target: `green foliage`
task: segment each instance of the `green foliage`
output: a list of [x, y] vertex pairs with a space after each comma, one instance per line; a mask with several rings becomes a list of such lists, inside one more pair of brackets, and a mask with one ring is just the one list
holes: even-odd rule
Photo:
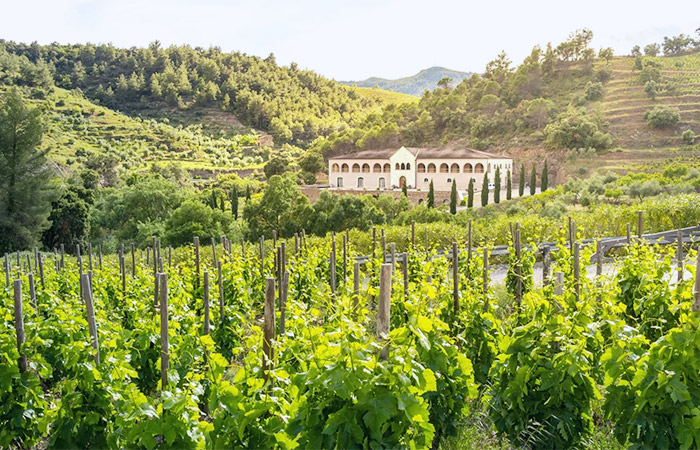
[[603, 96], [604, 91], [603, 90], [603, 84], [600, 82], [589, 82], [586, 87], [585, 94], [586, 100], [593, 101], [601, 99]]
[[456, 182], [454, 179], [452, 182], [450, 197], [450, 213], [454, 215], [455, 214], [457, 213], [457, 202], [458, 198], [457, 191]]
[[519, 187], [519, 197], [523, 197], [524, 196], [525, 188], [525, 179], [526, 175], [525, 168], [525, 164], [523, 163], [522, 162], [520, 170]]
[[467, 207], [471, 209], [472, 207], [473, 209], [474, 201], [474, 180], [475, 179], [471, 178], [470, 179], [468, 187], [468, 192]]
[[308, 199], [297, 188], [295, 178], [290, 174], [284, 176], [276, 175], [272, 176], [262, 198], [257, 201], [246, 202], [243, 213], [244, 218], [249, 228], [249, 239], [256, 240], [261, 236], [271, 236], [274, 229], [280, 236], [288, 237], [301, 230], [298, 219], [305, 217], [310, 208]]
[[651, 99], [651, 100], [655, 100], [657, 96], [657, 84], [654, 80], [650, 80], [645, 83], [644, 90], [647, 95], [647, 97]]
[[607, 149], [612, 146], [612, 138], [610, 134], [602, 131], [600, 120], [580, 109], [569, 107], [567, 110], [558, 115], [554, 121], [545, 127], [546, 144], [552, 147], [561, 147], [573, 149], [583, 147], [591, 147], [600, 150]]
[[194, 199], [188, 199], [172, 212], [166, 223], [167, 227], [167, 231], [165, 237], [168, 244], [175, 246], [179, 246], [186, 245], [192, 242], [194, 237], [198, 236], [205, 241], [209, 241], [212, 237], [217, 238], [224, 234], [228, 234], [229, 227], [232, 220], [231, 214], [215, 208], [211, 208]]
[[427, 200], [427, 204], [428, 208], [433, 208], [435, 207], [435, 203], [434, 190], [433, 180], [431, 179], [429, 187], [429, 190]]
[[687, 145], [692, 145], [695, 141], [696, 137], [693, 131], [691, 130], [684, 130], [681, 136], [683, 142]]
[[498, 204], [500, 202], [501, 180], [501, 176], [500, 167], [497, 167], [495, 173], [494, 186], [494, 203]]
[[648, 123], [650, 127], [660, 129], [669, 128], [677, 125], [680, 120], [680, 114], [678, 108], [668, 107], [656, 108], [652, 110], [647, 110], [644, 115], [644, 120]]
[[264, 166], [265, 177], [269, 180], [272, 176], [284, 174], [288, 169], [289, 162], [284, 158], [274, 157]]
[[548, 166], [548, 161], [546, 158], [544, 164], [542, 171], [541, 180], [541, 185], [540, 189], [542, 193], [543, 192], [547, 191], [548, 187], [548, 175], [549, 171]]
[[42, 232], [51, 225], [48, 220], [54, 195], [50, 181], [54, 176], [47, 165], [46, 152], [36, 149], [41, 142], [43, 130], [39, 110], [29, 108], [17, 88], [13, 88], [0, 96], [0, 252], [7, 252], [31, 247], [39, 241]]
[[484, 207], [488, 205], [489, 193], [489, 183], [488, 172], [485, 172], [482, 184], [481, 197], [481, 206]]
[[530, 182], [530, 195], [535, 195], [536, 191], [537, 176], [535, 163], [533, 163], [532, 166]]

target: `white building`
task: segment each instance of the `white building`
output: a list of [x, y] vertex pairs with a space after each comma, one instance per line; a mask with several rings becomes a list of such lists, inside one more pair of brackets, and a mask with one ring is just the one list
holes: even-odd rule
[[449, 149], [429, 148], [412, 148], [403, 147], [396, 149], [368, 150], [346, 155], [329, 158], [329, 182], [331, 187], [351, 189], [366, 189], [370, 190], [398, 188], [406, 184], [408, 188], [427, 190], [432, 179], [436, 192], [450, 190], [454, 179], [459, 190], [467, 190], [470, 178], [474, 179], [475, 189], [480, 191], [484, 177], [487, 172], [491, 183], [495, 180], [496, 167], [500, 167], [501, 185], [505, 187], [506, 172], [513, 170], [511, 158], [468, 148]]

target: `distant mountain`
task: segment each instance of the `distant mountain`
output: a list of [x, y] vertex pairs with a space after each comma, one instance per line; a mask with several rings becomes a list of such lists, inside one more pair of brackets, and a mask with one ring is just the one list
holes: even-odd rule
[[471, 77], [473, 73], [469, 72], [461, 72], [448, 69], [441, 67], [433, 67], [423, 70], [413, 76], [392, 80], [377, 77], [373, 77], [360, 81], [341, 81], [338, 83], [352, 86], [353, 85], [360, 87], [372, 87], [376, 86], [381, 89], [417, 96], [421, 96], [425, 90], [434, 90], [437, 86], [438, 81], [444, 78], [448, 78], [452, 79], [451, 85], [456, 85], [464, 79]]

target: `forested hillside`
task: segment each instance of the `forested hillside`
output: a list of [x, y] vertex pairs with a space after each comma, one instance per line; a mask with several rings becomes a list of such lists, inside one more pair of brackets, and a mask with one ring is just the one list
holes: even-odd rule
[[111, 45], [39, 45], [0, 41], [0, 51], [25, 57], [39, 67], [45, 80], [53, 79], [59, 88], [82, 90], [88, 98], [108, 107], [133, 115], [145, 117], [167, 118], [184, 125], [206, 122], [220, 125], [219, 129], [231, 133], [230, 123], [217, 116], [216, 111], [224, 111], [248, 126], [270, 132], [277, 144], [292, 143], [303, 147], [317, 137], [359, 122], [366, 112], [386, 103], [386, 97], [365, 94], [354, 88], [342, 86], [311, 71], [299, 69], [293, 62], [289, 67], [277, 66], [273, 54], [264, 59], [240, 53], [226, 53], [215, 47], [205, 49], [186, 46], [163, 48], [156, 41], [147, 48], [118, 49]]
[[449, 77], [448, 85], [454, 87], [465, 78], [469, 78], [472, 74], [471, 72], [462, 72], [448, 69], [441, 67], [432, 67], [423, 70], [412, 76], [395, 79], [389, 79], [374, 77], [359, 81], [342, 81], [339, 83], [351, 86], [354, 85], [360, 87], [376, 87], [383, 90], [388, 90], [416, 96], [421, 96], [427, 90], [432, 91], [438, 87], [438, 83]]

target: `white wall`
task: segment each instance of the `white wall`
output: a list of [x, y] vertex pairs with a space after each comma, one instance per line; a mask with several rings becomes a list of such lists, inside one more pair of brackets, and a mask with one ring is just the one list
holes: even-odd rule
[[[363, 177], [363, 187], [369, 190], [376, 190], [379, 186], [379, 179], [384, 178], [386, 187], [390, 189], [390, 183], [391, 171], [384, 173], [384, 165], [391, 163], [388, 159], [381, 160], [377, 159], [372, 160], [346, 159], [334, 159], [329, 161], [329, 183], [331, 187], [337, 187], [337, 181], [338, 177], [342, 177], [343, 181], [343, 188], [358, 189], [358, 179]], [[358, 172], [353, 172], [353, 165], [358, 164], [361, 170]], [[348, 172], [342, 172], [343, 164], [347, 164]], [[362, 171], [365, 164], [369, 165], [369, 171]], [[381, 165], [381, 171], [376, 171], [375, 164]], [[336, 163], [338, 170], [335, 170]], [[365, 166], [364, 170], [367, 170]]]
[[[390, 158], [391, 166], [391, 187], [400, 187], [400, 180], [402, 176], [406, 178], [407, 187], [412, 188], [416, 187], [415, 168], [416, 157], [404, 147], [402, 147]], [[402, 170], [401, 167], [408, 167]], [[397, 170], [397, 164], [399, 168]]]

